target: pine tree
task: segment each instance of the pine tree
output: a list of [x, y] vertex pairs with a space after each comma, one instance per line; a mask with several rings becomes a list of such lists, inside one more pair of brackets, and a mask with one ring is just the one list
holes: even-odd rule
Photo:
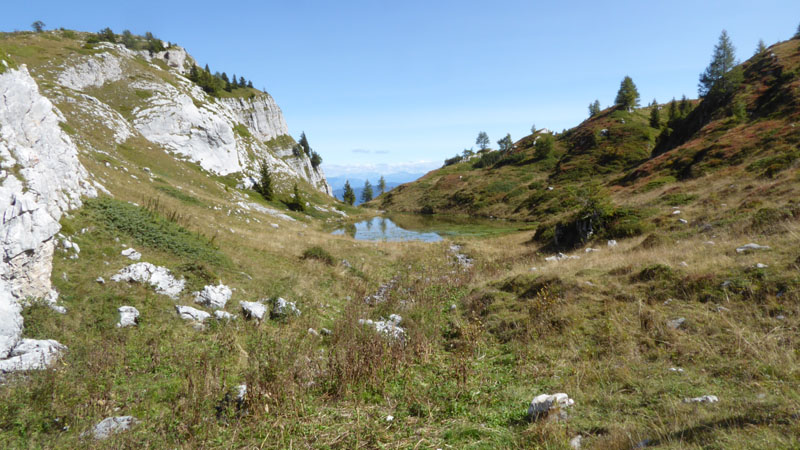
[[205, 72], [209, 73], [210, 75], [210, 69], [208, 64], [206, 64], [204, 68]]
[[615, 101], [616, 106], [625, 108], [630, 111], [633, 108], [639, 106], [639, 93], [631, 77], [626, 76], [621, 83]]
[[652, 128], [656, 128], [656, 129], [660, 128], [660, 109], [655, 98], [650, 105], [651, 110], [650, 111], [649, 124]]
[[299, 140], [299, 143], [302, 147], [307, 156], [311, 157], [311, 148], [308, 141], [304, 131], [303, 131]]
[[312, 150], [311, 153], [310, 161], [312, 165], [313, 168], [316, 169], [320, 166], [322, 161], [322, 157], [315, 151]]
[[231, 80], [231, 85], [232, 89], [235, 89], [239, 87], [238, 84], [236, 75], [234, 73]]
[[343, 200], [346, 204], [353, 205], [356, 199], [355, 194], [350, 184], [349, 185], [349, 180], [346, 180], [344, 187]]
[[386, 182], [384, 177], [382, 175], [379, 180], [378, 187], [380, 191], [381, 194], [385, 193], [386, 187]]
[[295, 183], [293, 187], [293, 191], [292, 198], [289, 208], [295, 211], [305, 211], [305, 201], [302, 196], [300, 192], [297, 184]]
[[726, 76], [735, 65], [735, 49], [725, 29], [723, 30], [715, 47], [711, 62], [704, 72], [700, 75], [698, 89], [700, 97], [706, 97], [719, 82], [718, 89], [723, 93], [727, 93], [731, 85], [726, 80]]
[[476, 144], [481, 150], [485, 150], [488, 148], [490, 141], [488, 136], [486, 132], [482, 131], [481, 132], [480, 131], [476, 140]]
[[601, 109], [599, 100], [596, 100], [592, 103], [590, 103], [588, 108], [590, 117], [594, 117], [596, 115], [600, 113]]
[[247, 84], [247, 87], [253, 89], [253, 84], [251, 80], [249, 80]]
[[365, 203], [370, 201], [373, 197], [373, 191], [371, 183], [367, 180], [366, 179], [364, 186], [364, 188], [362, 192], [362, 203]]
[[682, 117], [686, 116], [689, 112], [691, 106], [685, 94], [684, 94], [681, 99], [679, 107], [680, 114]]
[[501, 152], [510, 152], [513, 148], [513, 142], [509, 133], [505, 137], [498, 141], [497, 140], [498, 148]]
[[759, 41], [755, 52], [754, 55], [757, 55], [763, 53], [765, 50], [766, 52], [766, 46], [763, 40], [764, 39], [759, 39]]
[[260, 167], [259, 174], [259, 181], [255, 184], [254, 188], [264, 199], [269, 201], [273, 200], [274, 196], [272, 185], [272, 180], [269, 168], [266, 164], [262, 162]]
[[669, 105], [668, 116], [668, 122], [672, 123], [675, 119], [677, 119], [679, 115], [678, 110], [678, 106], [674, 96]]
[[239, 80], [239, 87], [244, 87], [246, 86], [246, 82], [244, 78], [245, 77], [240, 77]]

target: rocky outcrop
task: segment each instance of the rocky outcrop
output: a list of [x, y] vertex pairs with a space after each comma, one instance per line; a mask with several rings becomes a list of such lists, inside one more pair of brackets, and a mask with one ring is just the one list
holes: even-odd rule
[[78, 64], [68, 65], [63, 72], [59, 75], [58, 80], [59, 84], [74, 90], [81, 90], [91, 87], [99, 87], [106, 83], [120, 80], [123, 76], [123, 71], [120, 57], [107, 52], [94, 55], [83, 58]]
[[109, 438], [115, 434], [126, 431], [130, 429], [140, 421], [132, 416], [117, 416], [115, 417], [109, 417], [96, 424], [91, 431], [84, 433], [83, 436], [91, 435], [95, 440], [104, 440]]
[[281, 110], [276, 103], [271, 95], [265, 93], [252, 98], [228, 98], [220, 99], [219, 102], [227, 107], [231, 111], [236, 122], [243, 124], [248, 128], [252, 136], [261, 141], [268, 141], [275, 138], [290, 134]]

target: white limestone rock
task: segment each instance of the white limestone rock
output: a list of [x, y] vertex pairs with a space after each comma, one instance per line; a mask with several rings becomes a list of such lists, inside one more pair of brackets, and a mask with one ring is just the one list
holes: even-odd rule
[[295, 302], [291, 302], [284, 299], [280, 297], [272, 300], [271, 303], [272, 308], [269, 316], [273, 319], [279, 319], [286, 318], [292, 316], [300, 316], [301, 312], [296, 306]]
[[608, 240], [607, 243], [607, 247], [612, 248], [617, 246], [618, 244], [616, 240]]
[[184, 287], [185, 283], [184, 279], [179, 280], [174, 278], [168, 269], [145, 262], [141, 262], [127, 266], [111, 277], [112, 281], [119, 282], [123, 281], [134, 282], [147, 283], [154, 287], [157, 293], [168, 296], [173, 299], [177, 299]]
[[176, 305], [176, 310], [178, 313], [180, 318], [184, 320], [189, 320], [199, 322], [203, 322], [212, 316], [208, 313], [189, 306]]
[[132, 260], [137, 261], [141, 259], [141, 253], [132, 248], [127, 248], [121, 252], [121, 255], [126, 257]]
[[715, 403], [719, 401], [718, 397], [714, 395], [704, 395], [704, 396], [692, 398], [686, 398], [682, 401], [685, 403]]
[[0, 279], [0, 360], [8, 357], [11, 352], [21, 339], [23, 328], [23, 318], [21, 314], [21, 307], [13, 297], [10, 292], [6, 287], [4, 282]]
[[402, 319], [399, 315], [392, 314], [389, 320], [374, 321], [369, 319], [359, 319], [357, 323], [375, 329], [378, 333], [390, 338], [404, 341], [406, 335], [405, 330], [398, 325]]
[[105, 440], [116, 434], [129, 430], [140, 421], [132, 416], [117, 416], [115, 417], [109, 417], [96, 424], [91, 431], [83, 434], [83, 436], [88, 434], [97, 440]]
[[0, 372], [10, 372], [21, 371], [42, 370], [47, 368], [57, 360], [66, 347], [54, 340], [21, 339], [10, 353], [7, 359], [0, 360]]
[[209, 285], [205, 286], [202, 291], [196, 292], [193, 293], [196, 303], [215, 309], [220, 309], [224, 308], [226, 304], [231, 297], [233, 291], [227, 286], [221, 283], [217, 286]]
[[755, 250], [768, 250], [771, 248], [768, 246], [764, 246], [754, 243], [749, 243], [740, 247], [736, 248], [736, 252], [739, 253], [743, 253]]
[[267, 306], [260, 302], [255, 302], [241, 301], [240, 304], [243, 314], [245, 318], [250, 319], [263, 320], [263, 319], [267, 312]]
[[120, 328], [123, 327], [127, 327], [136, 326], [138, 323], [139, 311], [135, 307], [129, 306], [123, 306], [117, 309], [120, 315], [119, 322], [115, 325]]
[[528, 411], [528, 415], [531, 420], [536, 420], [547, 417], [552, 412], [563, 413], [565, 409], [574, 405], [574, 400], [569, 398], [567, 394], [563, 393], [550, 394], [542, 394], [535, 397], [530, 403]]
[[114, 55], [109, 52], [102, 53], [82, 58], [78, 64], [68, 66], [59, 76], [57, 82], [61, 85], [77, 91], [81, 91], [88, 87], [99, 87], [108, 82], [112, 82], [122, 79], [123, 75], [121, 60], [118, 56]]
[[216, 319], [220, 321], [223, 320], [234, 320], [238, 317], [236, 315], [220, 310], [216, 310], [213, 314], [215, 318]]
[[682, 317], [667, 322], [667, 326], [672, 329], [677, 329], [681, 328], [686, 321], [686, 319]]

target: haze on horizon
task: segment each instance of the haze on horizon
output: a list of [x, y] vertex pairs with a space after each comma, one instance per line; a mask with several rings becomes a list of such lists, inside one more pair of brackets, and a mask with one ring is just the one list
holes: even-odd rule
[[487, 131], [493, 143], [508, 132], [516, 140], [530, 133], [531, 125], [558, 131], [575, 126], [587, 117], [587, 105], [598, 98], [603, 107], [610, 105], [624, 75], [631, 75], [645, 103], [697, 96], [698, 75], [706, 67], [721, 29], [728, 30], [741, 61], [751, 57], [760, 38], [769, 46], [794, 34], [800, 15], [800, 2], [787, 0], [690, 2], [683, 1], [655, 4], [632, 1], [599, 4], [587, 1], [562, 2], [558, 5], [537, 5], [523, 1], [480, 2], [462, 1], [384, 3], [360, 1], [333, 4], [321, 1], [277, 2], [237, 2], [236, 7], [208, 9], [195, 2], [155, 2], [147, 0], [130, 5], [93, 1], [79, 2], [33, 1], [4, 5], [0, 31], [28, 30], [34, 20], [42, 20], [48, 29], [61, 27], [92, 32], [108, 26], [118, 33], [128, 29], [139, 35], [149, 30], [162, 39], [183, 45], [199, 62], [217, 70], [244, 76], [273, 95], [282, 109], [294, 137], [305, 131], [313, 148], [321, 153], [328, 176], [360, 172], [423, 172], [440, 165], [443, 160], [473, 145], [478, 131]]

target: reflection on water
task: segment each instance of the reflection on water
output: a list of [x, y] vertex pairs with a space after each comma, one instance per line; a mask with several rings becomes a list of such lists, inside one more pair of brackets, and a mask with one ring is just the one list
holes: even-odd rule
[[349, 224], [344, 227], [333, 232], [334, 235], [348, 235], [358, 240], [404, 241], [417, 240], [427, 242], [436, 242], [443, 239], [438, 233], [432, 232], [422, 232], [414, 231], [402, 228], [390, 219], [385, 217], [374, 217], [374, 218], [353, 224]]

